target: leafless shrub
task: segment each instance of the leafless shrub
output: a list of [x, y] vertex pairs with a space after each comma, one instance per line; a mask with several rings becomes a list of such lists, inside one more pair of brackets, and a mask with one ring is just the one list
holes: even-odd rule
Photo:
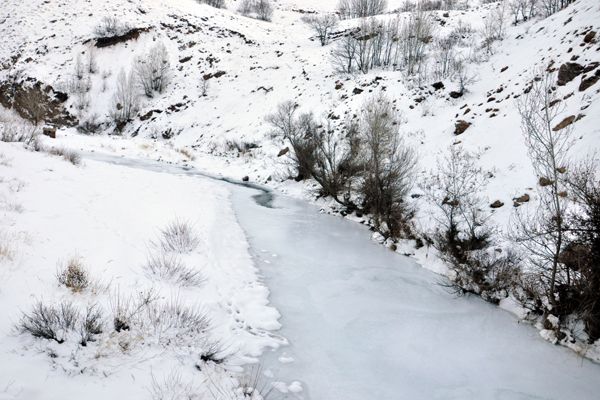
[[87, 307], [80, 325], [80, 332], [81, 338], [80, 343], [82, 346], [86, 346], [88, 342], [94, 341], [94, 337], [102, 333], [103, 331], [103, 317], [101, 309], [95, 304], [94, 304]]
[[137, 58], [134, 69], [137, 81], [147, 97], [152, 98], [155, 92], [162, 93], [167, 86], [170, 80], [170, 65], [168, 52], [165, 45], [161, 42], [152, 47], [147, 54]]
[[505, 35], [506, 15], [507, 14], [506, 9], [505, 2], [501, 2], [498, 7], [488, 12], [484, 21], [484, 26], [481, 32], [481, 34], [483, 41], [483, 47], [488, 54], [493, 54], [493, 45], [495, 41], [503, 40]]
[[337, 11], [341, 19], [354, 18], [363, 18], [383, 14], [387, 8], [387, 0], [341, 0], [338, 2]]
[[94, 74], [98, 72], [98, 65], [97, 63], [95, 50], [92, 48], [90, 48], [87, 53], [87, 58], [86, 62], [87, 72], [90, 74]]
[[49, 154], [56, 156], [62, 157], [64, 160], [69, 162], [74, 165], [81, 165], [81, 156], [75, 151], [60, 147], [52, 147], [47, 149], [43, 149]]
[[[487, 178], [483, 171], [476, 163], [477, 155], [465, 151], [457, 146], [452, 146], [446, 155], [438, 159], [436, 170], [431, 172], [423, 181], [422, 188], [428, 201], [436, 208], [432, 218], [437, 222], [437, 226], [432, 234], [434, 245], [440, 252], [457, 276], [458, 282], [463, 289], [467, 290], [473, 285], [477, 286], [483, 283], [486, 276], [486, 271], [480, 271], [481, 267], [480, 263], [476, 260], [477, 252], [486, 248], [490, 243], [492, 231], [487, 223], [489, 216], [483, 210], [485, 206], [481, 193], [487, 182]], [[472, 281], [477, 278], [477, 282]]]
[[36, 303], [30, 313], [24, 313], [17, 327], [23, 333], [28, 333], [35, 337], [53, 340], [59, 343], [63, 343], [66, 339], [68, 332], [73, 331], [76, 327], [79, 313], [72, 303], [64, 302], [56, 306], [48, 306], [40, 302]]
[[433, 20], [428, 13], [419, 11], [410, 15], [409, 19], [403, 22], [397, 17], [382, 23], [375, 18], [363, 19], [360, 24], [358, 29], [345, 35], [338, 43], [332, 54], [333, 63], [339, 71], [351, 73], [356, 70], [366, 73], [374, 67], [402, 68], [407, 75], [413, 75], [421, 73], [425, 70], [425, 48], [431, 42], [434, 28]]
[[241, 15], [246, 16], [250, 16], [250, 15], [253, 11], [253, 5], [254, 1], [252, 0], [241, 0], [240, 7], [239, 5], [238, 11]]
[[200, 239], [194, 232], [189, 222], [185, 221], [175, 220], [162, 229], [160, 235], [159, 242], [153, 243], [154, 247], [160, 248], [165, 252], [189, 253], [195, 250], [200, 243]]
[[198, 392], [193, 383], [194, 382], [184, 382], [180, 374], [175, 371], [173, 371], [159, 380], [152, 373], [151, 385], [149, 389], [150, 395], [152, 400], [190, 400], [199, 399]]
[[102, 122], [100, 122], [98, 114], [92, 113], [81, 119], [77, 127], [77, 129], [79, 132], [91, 135], [98, 133], [102, 126]]
[[59, 283], [60, 284], [68, 288], [74, 292], [80, 292], [86, 289], [90, 284], [90, 279], [89, 274], [79, 258], [72, 258], [67, 261], [65, 265], [61, 266], [57, 272], [56, 276]]
[[115, 94], [114, 92], [110, 113], [110, 116], [116, 124], [124, 124], [135, 116], [139, 108], [139, 100], [135, 86], [135, 78], [132, 71], [128, 75], [122, 69], [117, 78]]
[[205, 97], [208, 96], [208, 92], [210, 85], [210, 80], [203, 77], [200, 82], [201, 96]]
[[188, 267], [185, 264], [177, 254], [162, 252], [160, 253], [149, 256], [145, 266], [146, 271], [150, 274], [159, 278], [168, 280], [180, 286], [200, 286], [206, 281], [201, 271]]
[[208, 5], [212, 7], [221, 9], [226, 8], [225, 1], [223, 0], [197, 0], [201, 3], [203, 3]]
[[576, 0], [539, 0], [539, 6], [545, 16], [549, 16], [559, 11], [575, 1]]
[[150, 325], [156, 333], [163, 334], [170, 330], [176, 335], [181, 337], [186, 336], [195, 336], [199, 334], [206, 334], [210, 328], [210, 319], [204, 311], [196, 307], [182, 304], [178, 298], [172, 298], [171, 300], [162, 302], [157, 302], [150, 304], [146, 309], [146, 315]]
[[426, 55], [425, 49], [427, 45], [431, 40], [434, 29], [433, 19], [430, 13], [420, 11], [411, 14], [407, 22], [403, 24], [399, 36], [399, 40], [401, 44], [401, 51], [403, 67], [407, 75], [414, 75], [422, 71]]
[[273, 9], [271, 4], [269, 0], [256, 0], [254, 8], [257, 15], [257, 18], [264, 21], [271, 21], [273, 13]]
[[591, 158], [572, 167], [567, 179], [568, 187], [576, 204], [577, 208], [569, 213], [568, 224], [572, 239], [561, 255], [561, 261], [568, 268], [573, 271], [573, 285], [576, 291], [575, 300], [577, 304], [575, 311], [583, 321], [588, 338], [590, 344], [600, 339], [600, 271], [598, 267], [600, 263], [600, 178], [597, 159]]
[[233, 139], [227, 139], [225, 142], [225, 147], [226, 151], [234, 151], [238, 153], [243, 155], [258, 147], [256, 143], [243, 140]]
[[336, 29], [337, 25], [337, 17], [332, 14], [322, 14], [324, 15], [307, 16], [303, 18], [303, 21], [309, 25], [313, 29], [317, 36], [322, 46], [328, 45], [330, 34]]
[[130, 29], [129, 25], [118, 20], [118, 18], [113, 16], [107, 16], [103, 17], [99, 24], [94, 28], [94, 34], [98, 37], [112, 37], [119, 36], [125, 33]]
[[539, 70], [529, 86], [516, 103], [521, 117], [521, 126], [528, 152], [536, 174], [545, 185], [540, 185], [538, 207], [534, 213], [525, 211], [522, 207], [517, 208], [512, 223], [512, 237], [527, 254], [526, 261], [529, 268], [539, 275], [538, 296], [543, 299], [547, 299], [549, 306], [544, 311], [560, 318], [571, 312], [572, 308], [567, 296], [558, 294], [562, 289], [571, 291], [573, 271], [561, 261], [561, 255], [569, 243], [568, 227], [566, 223], [566, 217], [568, 213], [569, 201], [567, 197], [568, 190], [565, 171], [568, 167], [568, 153], [573, 141], [571, 125], [562, 129], [554, 129], [563, 110], [562, 103], [556, 102], [557, 95], [553, 87], [554, 76], [544, 70]]
[[9, 235], [3, 232], [0, 232], [0, 261], [7, 260], [11, 260], [15, 257], [14, 241]]
[[122, 294], [118, 288], [111, 294], [110, 302], [113, 318], [113, 328], [118, 332], [131, 330], [131, 326], [143, 324], [139, 317], [158, 299], [158, 295], [155, 290], [151, 289], [142, 291], [135, 296], [130, 295], [126, 296]]
[[406, 145], [399, 136], [398, 123], [400, 116], [394, 109], [392, 103], [385, 96], [375, 96], [365, 102], [360, 128], [361, 139], [364, 144], [363, 152], [365, 159], [361, 193], [364, 198], [365, 208], [373, 214], [376, 226], [382, 234], [398, 238], [407, 228], [412, 212], [407, 202], [407, 195], [412, 187], [417, 159], [415, 151]]
[[271, 21], [272, 17], [274, 11], [271, 4], [269, 0], [242, 0], [242, 1], [238, 9], [238, 12], [243, 15], [249, 17], [254, 17], [261, 20], [267, 21]]
[[338, 71], [346, 73], [352, 73], [356, 68], [356, 62], [355, 62], [357, 51], [357, 41], [352, 34], [347, 34], [340, 39], [332, 52], [332, 62], [334, 66]]
[[519, 281], [520, 274], [519, 261], [515, 253], [509, 250], [505, 253], [498, 253], [496, 250], [488, 250], [474, 251], [469, 254], [468, 261], [461, 264], [453, 264], [452, 269], [454, 274], [451, 278], [451, 283], [449, 286], [453, 289], [455, 294], [462, 295], [468, 293], [473, 293], [479, 295], [485, 300], [497, 304], [501, 299], [505, 298], [512, 292]]
[[456, 57], [454, 48], [456, 42], [451, 36], [449, 37], [436, 40], [434, 46], [435, 51], [434, 74], [435, 79], [442, 80], [453, 76], [455, 71], [455, 62]]
[[200, 359], [204, 362], [211, 362], [216, 364], [220, 364], [224, 362], [226, 358], [225, 353], [226, 350], [220, 341], [206, 339], [202, 347], [202, 351], [200, 355]]
[[40, 85], [36, 85], [25, 88], [18, 93], [15, 98], [13, 105], [13, 107], [18, 107], [21, 111], [21, 116], [30, 122], [35, 126], [37, 126], [44, 121], [47, 116], [48, 112], [46, 105], [47, 103], [47, 98]]
[[26, 121], [19, 121], [15, 118], [9, 117], [0, 118], [0, 141], [5, 142], [22, 142], [27, 145], [33, 143], [39, 134], [39, 130], [37, 126]]

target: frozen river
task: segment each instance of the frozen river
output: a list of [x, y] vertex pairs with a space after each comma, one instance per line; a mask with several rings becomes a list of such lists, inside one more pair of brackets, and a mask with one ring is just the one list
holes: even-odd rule
[[[422, 268], [412, 260], [394, 253], [369, 240], [370, 232], [358, 224], [336, 217], [320, 214], [314, 206], [282, 196], [272, 197], [255, 189], [231, 185], [233, 203], [239, 222], [247, 234], [255, 260], [271, 293], [270, 302], [281, 311], [283, 328], [278, 333], [287, 338], [291, 345], [265, 353], [263, 369], [272, 371], [277, 380], [302, 382], [301, 398], [314, 400], [491, 399], [511, 400], [534, 399], [596, 400], [600, 398], [600, 366], [582, 359], [570, 350], [546, 343], [534, 328], [517, 320], [512, 315], [475, 297], [456, 298], [439, 285], [442, 278]], [[155, 164], [113, 159], [104, 159], [117, 163], [165, 172], [194, 175], [199, 172]]]

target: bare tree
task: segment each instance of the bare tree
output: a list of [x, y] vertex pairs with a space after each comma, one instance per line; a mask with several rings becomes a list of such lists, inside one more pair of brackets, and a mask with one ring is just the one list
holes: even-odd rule
[[565, 173], [568, 167], [568, 152], [572, 144], [571, 125], [560, 129], [556, 126], [557, 120], [563, 111], [553, 87], [554, 76], [544, 70], [539, 70], [524, 94], [516, 103], [521, 117], [521, 128], [534, 170], [539, 179], [539, 202], [537, 210], [533, 213], [528, 213], [518, 208], [513, 220], [512, 237], [526, 250], [528, 264], [539, 273], [542, 294], [549, 301], [549, 308], [543, 311], [560, 314], [560, 302], [557, 290], [562, 286], [569, 287], [571, 283], [570, 271], [561, 262], [561, 255], [568, 241], [565, 219], [568, 207]]
[[540, 0], [540, 7], [543, 12], [545, 16], [549, 16], [559, 11], [575, 1], [576, 0]]
[[330, 33], [336, 29], [337, 25], [337, 17], [332, 14], [323, 14], [325, 15], [309, 16], [303, 18], [303, 21], [307, 23], [315, 32], [322, 46], [328, 45]]
[[87, 54], [86, 66], [88, 74], [94, 74], [98, 72], [98, 66], [96, 58], [96, 54], [94, 48], [90, 47]]
[[347, 34], [338, 41], [336, 46], [332, 53], [332, 61], [336, 69], [341, 72], [348, 73], [352, 73], [355, 68], [355, 60], [357, 52], [357, 42], [352, 34]]
[[208, 5], [212, 7], [219, 8], [226, 8], [224, 0], [197, 0], [200, 2]]
[[404, 70], [407, 75], [415, 75], [423, 70], [426, 55], [425, 50], [427, 45], [432, 38], [434, 26], [431, 14], [422, 11], [418, 11], [410, 14], [408, 21], [403, 24], [399, 36], [401, 48], [401, 53]]
[[303, 113], [296, 116], [297, 106], [294, 102], [289, 101], [280, 104], [276, 112], [267, 117], [267, 121], [275, 128], [275, 135], [282, 138], [290, 143], [292, 148], [292, 159], [298, 171], [297, 179], [313, 178], [320, 186], [320, 196], [331, 196], [336, 202], [350, 207], [349, 196], [341, 197], [342, 192], [349, 193], [352, 181], [361, 171], [359, 165], [359, 144], [356, 124], [348, 123], [344, 125], [342, 134], [338, 135], [329, 119], [325, 124], [320, 124], [316, 121], [311, 113]]
[[313, 137], [316, 124], [313, 120], [312, 113], [304, 114], [297, 116], [298, 105], [291, 101], [287, 101], [280, 104], [274, 114], [267, 116], [266, 120], [273, 126], [275, 130], [274, 134], [290, 142], [293, 151], [292, 156], [298, 171], [297, 180], [311, 178], [315, 163], [314, 158], [315, 147]]
[[497, 291], [506, 289], [511, 283], [515, 265], [513, 257], [501, 257], [486, 250], [491, 243], [493, 231], [489, 223], [490, 212], [484, 211], [486, 205], [482, 194], [488, 180], [486, 174], [477, 163], [478, 154], [466, 151], [457, 145], [453, 145], [446, 154], [438, 158], [436, 170], [430, 172], [422, 182], [422, 188], [428, 201], [433, 207], [432, 217], [437, 224], [431, 234], [434, 246], [440, 253], [442, 258], [454, 273], [451, 277], [452, 285], [457, 293], [473, 292], [482, 295], [486, 300], [497, 301]]
[[113, 16], [106, 16], [102, 18], [100, 23], [95, 27], [94, 32], [97, 37], [112, 37], [122, 35], [130, 29], [129, 25], [118, 20], [118, 18]]
[[387, 0], [340, 0], [337, 7], [338, 13], [342, 19], [352, 18], [363, 18], [383, 14], [387, 8]]
[[122, 124], [134, 117], [138, 110], [139, 106], [139, 99], [136, 92], [135, 77], [132, 71], [127, 75], [124, 70], [121, 70], [117, 78], [116, 87], [112, 102], [112, 106], [110, 114], [115, 123]]
[[561, 255], [561, 260], [569, 269], [574, 271], [574, 277], [578, 303], [575, 310], [583, 320], [589, 343], [593, 342], [600, 338], [600, 178], [597, 158], [591, 158], [572, 168], [568, 176], [568, 185], [571, 195], [577, 206], [569, 215], [569, 229], [574, 239]]
[[454, 76], [454, 70], [456, 65], [454, 62], [456, 56], [454, 49], [456, 41], [450, 37], [446, 38], [442, 38], [437, 40], [434, 45], [435, 51], [434, 75], [436, 79], [441, 80]]
[[412, 212], [407, 202], [407, 197], [414, 181], [414, 173], [417, 161], [416, 152], [405, 144], [399, 135], [398, 128], [399, 114], [395, 111], [391, 102], [383, 96], [377, 96], [367, 100], [363, 108], [363, 113], [359, 129], [364, 148], [362, 152], [364, 156], [363, 184], [361, 190], [367, 210], [373, 214], [377, 228], [384, 234], [394, 237], [398, 237], [406, 226]]
[[167, 86], [170, 80], [170, 65], [168, 52], [164, 44], [161, 42], [152, 47], [147, 54], [136, 59], [134, 69], [138, 83], [142, 88], [147, 97], [153, 97], [155, 92], [162, 93]]
[[273, 14], [273, 9], [271, 4], [269, 0], [256, 0], [254, 8], [257, 15], [258, 19], [265, 21], [271, 21]]
[[458, 146], [452, 146], [446, 155], [437, 160], [437, 169], [429, 174], [422, 187], [428, 200], [436, 207], [437, 211], [433, 216], [439, 227], [434, 236], [438, 249], [452, 258], [451, 264], [459, 264], [465, 261], [468, 252], [485, 247], [489, 236], [489, 231], [485, 226], [488, 216], [483, 213], [484, 204], [482, 194], [487, 182], [484, 172], [477, 164], [477, 154], [468, 152]]

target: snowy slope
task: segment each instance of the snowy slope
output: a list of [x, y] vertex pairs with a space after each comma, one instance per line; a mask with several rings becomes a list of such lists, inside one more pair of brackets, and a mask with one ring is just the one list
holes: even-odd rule
[[[419, 153], [419, 170], [422, 174], [435, 167], [437, 156], [459, 141], [466, 149], [481, 152], [480, 163], [492, 176], [485, 194], [489, 204], [499, 199], [505, 206], [494, 210], [492, 219], [502, 234], [512, 214], [512, 199], [527, 192], [533, 199], [528, 206], [535, 207], [536, 179], [523, 142], [515, 100], [522, 92], [538, 68], [555, 68], [571, 60], [587, 66], [600, 61], [600, 48], [596, 41], [584, 42], [586, 32], [600, 32], [600, 6], [596, 0], [579, 0], [547, 19], [536, 19], [506, 28], [506, 39], [495, 44], [493, 56], [481, 56], [469, 66], [472, 81], [463, 97], [453, 100], [448, 93], [458, 87], [456, 82], [446, 80], [444, 89], [435, 91], [433, 77], [421, 82], [406, 80], [399, 71], [374, 70], [366, 74], [338, 75], [329, 61], [334, 42], [322, 48], [302, 19], [304, 11], [333, 12], [336, 0], [318, 1], [281, 0], [275, 3], [275, 16], [270, 23], [243, 17], [237, 14], [238, 1], [229, 1], [227, 10], [218, 10], [191, 0], [110, 0], [105, 2], [65, 0], [51, 2], [4, 0], [0, 15], [0, 36], [7, 38], [0, 45], [0, 81], [12, 71], [20, 68], [26, 75], [60, 89], [72, 74], [78, 55], [83, 59], [93, 50], [99, 70], [90, 76], [92, 86], [87, 110], [78, 111], [74, 95], [66, 103], [67, 108], [82, 121], [94, 116], [107, 123], [99, 136], [80, 135], [74, 128], [60, 128], [57, 139], [46, 142], [77, 149], [192, 164], [203, 170], [271, 185], [294, 195], [311, 198], [313, 183], [290, 183], [287, 159], [276, 155], [287, 144], [273, 139], [264, 118], [283, 100], [292, 100], [319, 116], [343, 117], [355, 114], [371, 95], [385, 91], [405, 120], [400, 131]], [[131, 69], [135, 59], [159, 41], [169, 49], [173, 80], [162, 95], [142, 100], [141, 111], [118, 137], [107, 116], [119, 71]], [[580, 92], [581, 76], [557, 89], [565, 108], [564, 116], [578, 116], [573, 128], [577, 139], [572, 151], [573, 159], [584, 158], [600, 148], [600, 82]], [[434, 12], [439, 28], [436, 35], [444, 36], [463, 22], [479, 30], [498, 3], [484, 4], [472, 0], [468, 9]], [[105, 48], [93, 48], [94, 27], [106, 15], [114, 15], [132, 27], [147, 29], [136, 39]], [[425, 233], [433, 226], [428, 203], [416, 199], [420, 208], [415, 223]], [[444, 273], [445, 267], [423, 249], [415, 255], [428, 268]], [[461, 136], [454, 136], [455, 122], [461, 118], [472, 124]], [[202, 95], [202, 76], [216, 73], [221, 76], [210, 78], [206, 97]], [[464, 40], [478, 48], [481, 37], [475, 31]], [[339, 30], [357, 26], [358, 20], [341, 21]], [[248, 144], [252, 149], [240, 152], [235, 144]], [[391, 12], [402, 3], [395, 0], [388, 5]], [[592, 76], [598, 69], [592, 69], [586, 76]], [[415, 252], [402, 246], [401, 252]], [[392, 13], [378, 18], [393, 18]], [[354, 95], [356, 87], [364, 91]]]

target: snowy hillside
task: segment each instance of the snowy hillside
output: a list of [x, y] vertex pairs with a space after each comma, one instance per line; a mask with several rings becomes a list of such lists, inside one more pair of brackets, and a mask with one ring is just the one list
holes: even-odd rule
[[[215, 398], [245, 398], [241, 365], [258, 360], [265, 350], [289, 343], [276, 332], [286, 320], [269, 301], [269, 292], [232, 205], [226, 187], [208, 180], [192, 181], [187, 177], [110, 165], [96, 159], [158, 160], [257, 185], [316, 204], [321, 210], [370, 227], [373, 240], [449, 279], [448, 285], [459, 294], [474, 293], [534, 324], [546, 341], [564, 345], [595, 361], [600, 361], [600, 276], [597, 267], [600, 232], [597, 223], [599, 192], [597, 154], [600, 149], [600, 5], [597, 0], [523, 0], [389, 1], [369, 18], [344, 12], [338, 0], [225, 0], [221, 9], [196, 0], [3, 0], [0, 9], [0, 230], [0, 292], [1, 326], [0, 398], [45, 398], [20, 383], [25, 370], [38, 371], [30, 387], [42, 387], [49, 358], [53, 376], [52, 398], [88, 397], [84, 385], [95, 384], [95, 397], [141, 397], [140, 391], [158, 391], [162, 380], [176, 382], [182, 391]], [[114, 323], [120, 301], [134, 308], [147, 300], [132, 329], [98, 333], [92, 345], [82, 347], [76, 329], [62, 329], [60, 337], [46, 342], [14, 330], [35, 305], [72, 305], [83, 318], [94, 304]], [[183, 252], [164, 251], [160, 232], [168, 228], [190, 230], [198, 243]], [[531, 131], [539, 126], [557, 143], [551, 168], [532, 149]], [[367, 183], [380, 165], [403, 183], [374, 200]], [[70, 290], [56, 280], [68, 265], [84, 266], [92, 283], [84, 290]], [[157, 322], [176, 308], [211, 321], [190, 334], [176, 321]], [[202, 374], [203, 390], [186, 387], [192, 376], [168, 377], [174, 366], [195, 364]], [[302, 165], [301, 144], [311, 135], [308, 166], [335, 176], [333, 190]], [[376, 153], [364, 126], [388, 129], [395, 137], [380, 139], [381, 155]], [[322, 38], [311, 24], [328, 16], [334, 23]], [[256, 4], [271, 3], [272, 15], [262, 18]], [[301, 393], [299, 383], [280, 383], [282, 391]], [[108, 376], [121, 384], [98, 384], [99, 376]], [[291, 114], [276, 118], [286, 101]], [[407, 149], [405, 153], [384, 153], [386, 148]], [[80, 379], [81, 385], [64, 385], [66, 379]], [[387, 201], [391, 204], [384, 212], [376, 208]], [[128, 387], [129, 375], [140, 384]], [[453, 170], [455, 180], [444, 187]], [[296, 138], [286, 128], [299, 130]]]

